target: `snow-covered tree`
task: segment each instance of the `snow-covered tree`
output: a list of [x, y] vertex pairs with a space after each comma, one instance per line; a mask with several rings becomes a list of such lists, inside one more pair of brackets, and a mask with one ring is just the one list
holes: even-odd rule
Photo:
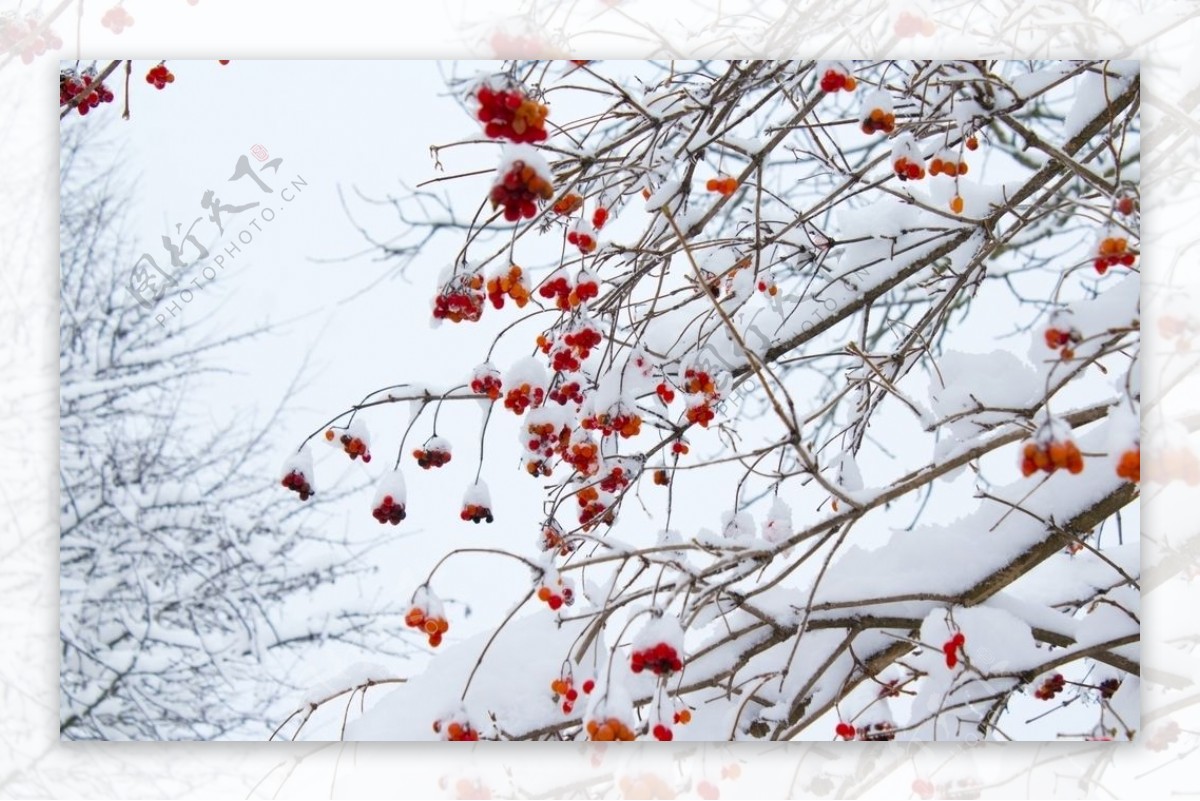
[[322, 509], [297, 510], [260, 482], [267, 433], [280, 418], [280, 411], [255, 430], [233, 420], [216, 431], [210, 425], [223, 416], [195, 404], [190, 395], [214, 369], [214, 354], [261, 329], [216, 337], [189, 327], [165, 328], [128, 290], [135, 259], [124, 219], [131, 191], [114, 159], [116, 151], [90, 124], [63, 126], [61, 160], [60, 474], [61, 478], [61, 682], [60, 733], [64, 739], [162, 739], [265, 738], [281, 699], [295, 696], [290, 678], [298, 661], [309, 658], [325, 643], [342, 643], [348, 652], [403, 654], [408, 647], [402, 638], [380, 637], [390, 618], [388, 607], [367, 599], [330, 606], [339, 582], [373, 568], [363, 557], [371, 549], [344, 539]]
[[[446, 651], [343, 729], [346, 737], [376, 739], [953, 739], [1132, 738], [1138, 727], [1139, 238], [1137, 65], [1111, 62], [745, 62], [508, 62], [501, 71], [450, 81], [459, 103], [426, 113], [462, 114], [462, 141], [431, 144], [435, 170], [462, 167], [392, 199], [403, 228], [377, 240], [416, 286], [431, 294], [434, 343], [449, 323], [479, 330], [478, 353], [447, 352], [463, 361], [458, 385], [435, 388], [379, 375], [381, 387], [337, 416], [323, 436], [354, 458], [368, 452], [367, 422], [397, 402], [412, 410], [392, 470], [385, 461], [371, 508], [378, 523], [403, 526], [423, 495], [415, 490], [451, 458], [444, 407], [481, 405], [478, 453], [453, 454], [476, 468], [460, 509], [426, 511], [503, 529], [486, 557], [527, 570], [528, 584], [503, 600], [489, 629], [460, 643], [436, 593], [440, 579], [481, 549], [449, 546], [413, 594], [407, 623]], [[283, 465], [284, 484], [306, 496], [314, 480], [309, 439]], [[412, 462], [406, 440], [427, 436]], [[454, 259], [432, 264], [439, 243]]]

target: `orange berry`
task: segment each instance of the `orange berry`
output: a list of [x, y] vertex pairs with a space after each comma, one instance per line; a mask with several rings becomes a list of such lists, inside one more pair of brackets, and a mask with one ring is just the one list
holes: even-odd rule
[[537, 595], [538, 599], [544, 602], [549, 600], [553, 592], [547, 587], [543, 586], [538, 590]]
[[326, 440], [331, 441], [334, 439], [335, 435], [333, 429], [328, 429], [325, 433]]
[[845, 79], [843, 87], [845, 91], [855, 91], [857, 84], [857, 80], [853, 76], [849, 76]]
[[950, 200], [950, 208], [953, 213], [958, 214], [962, 213], [964, 206], [964, 202], [962, 196], [956, 196]]

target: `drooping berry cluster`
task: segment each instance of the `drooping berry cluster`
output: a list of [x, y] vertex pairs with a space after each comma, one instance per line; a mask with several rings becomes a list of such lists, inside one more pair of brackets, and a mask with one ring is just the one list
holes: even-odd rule
[[610, 212], [607, 208], [600, 206], [593, 211], [592, 220], [592, 227], [598, 231], [604, 227], [610, 216]]
[[587, 722], [586, 729], [590, 740], [599, 742], [620, 741], [634, 741], [636, 737], [633, 731], [621, 720], [611, 717], [602, 721], [593, 719]]
[[510, 389], [505, 396], [504, 406], [519, 415], [524, 413], [530, 407], [539, 407], [543, 403], [545, 395], [543, 388], [532, 386], [528, 383], [523, 383], [517, 387]]
[[429, 645], [434, 648], [441, 644], [444, 634], [448, 631], [449, 625], [444, 613], [441, 601], [431, 591], [423, 587], [418, 589], [414, 597], [411, 608], [405, 617], [405, 623], [408, 627], [421, 630], [427, 636]]
[[561, 216], [569, 216], [582, 207], [583, 203], [583, 199], [580, 195], [573, 193], [568, 193], [556, 202], [552, 207], [553, 212]]
[[668, 676], [673, 673], [682, 670], [683, 663], [675, 647], [665, 642], [659, 642], [647, 648], [636, 650], [631, 654], [630, 668], [635, 673], [649, 671], [658, 676]]
[[779, 293], [779, 288], [775, 281], [773, 276], [769, 273], [763, 273], [759, 278], [756, 284], [756, 290], [770, 297], [774, 297]]
[[116, 34], [122, 33], [125, 28], [131, 26], [135, 21], [132, 15], [121, 5], [115, 5], [106, 11], [101, 20], [101, 24]]
[[549, 180], [538, 169], [522, 160], [515, 160], [491, 188], [490, 198], [493, 209], [503, 207], [503, 216], [507, 221], [514, 222], [523, 218], [530, 219], [536, 216], [538, 202], [548, 200], [553, 196], [553, 187]]
[[833, 69], [828, 69], [823, 75], [820, 82], [820, 86], [821, 90], [827, 93], [842, 91], [853, 92], [857, 87], [857, 81], [855, 77], [845, 74]]
[[1065, 686], [1065, 677], [1060, 673], [1056, 673], [1044, 680], [1034, 693], [1035, 697], [1040, 700], [1051, 700], [1060, 692], [1064, 690]]
[[673, 741], [673, 732], [671, 728], [664, 723], [661, 722], [654, 725], [651, 730], [652, 735], [659, 741]]
[[539, 545], [543, 551], [556, 551], [561, 556], [567, 556], [578, 547], [578, 540], [571, 540], [566, 537], [560, 525], [552, 520], [543, 525]]
[[477, 524], [484, 521], [490, 524], [495, 521], [491, 507], [490, 493], [484, 481], [477, 481], [465, 490], [460, 517], [463, 521], [469, 521]]
[[604, 436], [616, 434], [623, 438], [630, 438], [638, 435], [641, 431], [642, 417], [634, 411], [626, 409], [619, 404], [608, 411], [585, 416], [579, 423], [584, 430], [597, 431]]
[[942, 649], [944, 654], [946, 667], [953, 670], [957, 665], [960, 651], [964, 648], [966, 639], [963, 633], [959, 631], [943, 644]]
[[453, 720], [447, 722], [435, 721], [433, 725], [434, 732], [442, 734], [443, 739], [447, 741], [465, 741], [474, 742], [480, 739], [477, 731], [468, 723], [460, 721]]
[[538, 336], [537, 343], [540, 350], [550, 357], [551, 369], [557, 372], [574, 372], [579, 370], [583, 363], [591, 354], [592, 350], [602, 342], [602, 335], [598, 327], [591, 321], [585, 318], [578, 321], [557, 340], [549, 332]]
[[581, 405], [585, 399], [581, 384], [577, 380], [565, 381], [560, 382], [552, 388], [549, 394], [550, 400], [564, 406], [570, 403], [577, 405]]
[[839, 721], [835, 728], [835, 733], [836, 737], [846, 740], [852, 740], [856, 738], [857, 732], [855, 726], [851, 723], [843, 721]]
[[296, 470], [292, 470], [285, 475], [282, 480], [282, 485], [286, 488], [299, 494], [302, 501], [306, 501], [315, 493], [308, 479], [303, 472]]
[[[557, 703], [561, 702], [561, 709], [564, 714], [570, 714], [573, 710], [579, 696], [579, 691], [575, 689], [573, 676], [568, 673], [561, 677], [552, 681], [550, 686], [553, 693], [553, 700]], [[582, 683], [581, 688], [584, 694], [589, 694], [594, 690], [595, 684], [594, 680], [588, 679]]]
[[675, 399], [675, 392], [666, 381], [662, 381], [656, 386], [655, 390], [656, 394], [663, 403], [664, 405], [668, 405]]
[[872, 134], [878, 132], [889, 134], [893, 133], [895, 129], [895, 117], [891, 111], [880, 107], [873, 107], [865, 114], [860, 121], [862, 131], [866, 134]]
[[554, 299], [558, 308], [564, 311], [569, 311], [598, 296], [599, 292], [599, 286], [595, 277], [588, 270], [580, 270], [573, 283], [563, 269], [554, 273], [539, 287], [538, 292], [541, 297], [548, 299]]
[[1109, 678], [1104, 680], [1098, 685], [1097, 689], [1102, 699], [1107, 700], [1111, 699], [1121, 685], [1121, 681], [1116, 678]]
[[478, 106], [477, 117], [484, 125], [484, 132], [487, 137], [494, 139], [504, 138], [517, 143], [534, 143], [546, 140], [548, 134], [545, 128], [545, 122], [548, 115], [548, 107], [527, 97], [521, 89], [515, 87], [501, 88], [483, 85], [474, 93]]
[[434, 299], [433, 318], [438, 322], [445, 320], [455, 323], [466, 321], [475, 322], [479, 320], [483, 312], [485, 296], [483, 291], [484, 283], [483, 276], [476, 273], [457, 272], [445, 281], [439, 293]]
[[502, 383], [500, 371], [489, 362], [476, 366], [473, 372], [470, 384], [471, 391], [477, 394], [484, 395], [493, 401], [499, 399], [502, 393]]
[[[368, 463], [372, 460], [368, 447], [368, 439], [365, 428], [356, 420], [349, 428], [339, 435], [332, 428], [326, 430], [325, 437], [331, 444], [340, 445], [344, 452], [353, 460], [361, 458], [364, 463]], [[336, 437], [337, 442], [333, 443]]]
[[30, 15], [24, 18], [14, 15], [0, 18], [0, 48], [12, 56], [19, 55], [23, 64], [30, 64], [37, 57], [42, 55], [49, 50], [56, 50], [62, 47], [62, 40], [55, 32], [44, 26], [36, 16]]
[[114, 94], [101, 82], [95, 82], [95, 76], [86, 72], [77, 76], [73, 71], [65, 70], [60, 72], [60, 106], [74, 102], [79, 98], [75, 107], [78, 114], [82, 116], [87, 114], [92, 109], [97, 107], [102, 103], [111, 103], [114, 99]]
[[925, 177], [925, 169], [919, 161], [910, 160], [907, 156], [901, 156], [893, 162], [893, 167], [897, 176], [901, 181], [914, 180], [919, 180]]
[[669, 486], [670, 482], [670, 479], [665, 469], [659, 468], [654, 471], [653, 476], [653, 484], [661, 486]]
[[1039, 441], [1035, 440], [1026, 442], [1023, 447], [1021, 469], [1024, 476], [1028, 477], [1039, 471], [1051, 474], [1062, 467], [1072, 474], [1077, 474], [1083, 471], [1084, 464], [1080, 450], [1073, 440], [1068, 438], [1060, 440]]
[[163, 62], [149, 69], [146, 75], [146, 82], [152, 84], [156, 89], [161, 90], [168, 84], [174, 82], [175, 77]]
[[560, 577], [539, 587], [536, 594], [539, 600], [545, 602], [551, 609], [556, 611], [565, 605], [570, 607], [575, 601], [573, 583]]
[[720, 396], [714, 376], [706, 370], [698, 367], [687, 367], [684, 372], [682, 391], [688, 395], [686, 417], [688, 421], [706, 427], [715, 417], [714, 407]]
[[968, 163], [960, 158], [954, 152], [946, 150], [933, 157], [929, 166], [929, 176], [944, 175], [950, 177], [955, 177], [967, 174], [968, 170]]
[[577, 248], [581, 254], [587, 255], [593, 253], [597, 247], [597, 231], [592, 227], [582, 221], [578, 221], [567, 233], [567, 242]]
[[488, 297], [495, 309], [499, 309], [503, 307], [506, 296], [512, 299], [518, 308], [522, 308], [528, 303], [530, 296], [530, 287], [521, 267], [513, 263], [507, 270], [503, 270], [489, 279], [486, 286]]
[[1060, 351], [1060, 358], [1065, 361], [1073, 359], [1075, 355], [1074, 347], [1084, 340], [1081, 332], [1074, 328], [1059, 328], [1051, 325], [1044, 333], [1044, 339], [1047, 346], [1050, 350]]
[[581, 488], [576, 495], [578, 505], [580, 506], [579, 521], [584, 530], [589, 530], [596, 526], [598, 522], [604, 522], [610, 524], [615, 521], [615, 516], [607, 504], [608, 497], [602, 498], [598, 489], [594, 485]]
[[1135, 483], [1140, 483], [1140, 445], [1136, 445], [1121, 454], [1116, 469], [1116, 474], [1120, 477]]
[[375, 499], [373, 503], [372, 512], [373, 517], [381, 524], [388, 524], [397, 525], [406, 518], [406, 485], [401, 471], [396, 470], [382, 476], [377, 486]]
[[706, 190], [710, 192], [719, 194], [724, 197], [728, 197], [734, 193], [738, 186], [738, 182], [736, 178], [726, 176], [716, 178], [710, 178], [706, 183]]
[[414, 450], [413, 455], [422, 469], [440, 468], [452, 460], [451, 446], [448, 440], [436, 436], [430, 438], [423, 447]]
[[1100, 242], [1093, 263], [1096, 272], [1102, 275], [1106, 273], [1109, 267], [1120, 265], [1130, 267], [1136, 262], [1136, 256], [1128, 250], [1128, 240], [1124, 237], [1104, 237]]

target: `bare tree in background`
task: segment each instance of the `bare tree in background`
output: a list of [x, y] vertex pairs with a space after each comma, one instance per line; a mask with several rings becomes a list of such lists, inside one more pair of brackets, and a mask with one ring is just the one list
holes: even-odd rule
[[204, 739], [266, 736], [272, 706], [296, 693], [287, 676], [298, 661], [326, 642], [368, 647], [373, 655], [404, 652], [404, 638], [379, 638], [387, 612], [367, 600], [331, 607], [328, 593], [339, 581], [369, 569], [361, 548], [338, 536], [322, 510], [292, 507], [271, 487], [262, 487], [261, 437], [280, 411], [257, 433], [235, 423], [214, 432], [208, 422], [214, 416], [189, 403], [189, 390], [203, 380], [210, 361], [223, 348], [260, 330], [214, 340], [186, 327], [163, 328], [126, 290], [135, 251], [123, 237], [123, 215], [129, 192], [91, 124], [71, 121], [63, 126], [61, 160], [61, 624], [61, 736], [66, 739]]

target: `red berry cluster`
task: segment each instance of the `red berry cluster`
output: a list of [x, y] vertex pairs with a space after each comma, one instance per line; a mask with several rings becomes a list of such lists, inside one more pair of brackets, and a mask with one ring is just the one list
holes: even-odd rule
[[514, 222], [523, 218], [530, 219], [537, 215], [537, 202], [550, 199], [553, 194], [552, 185], [533, 168], [521, 160], [512, 163], [508, 170], [492, 188], [490, 197], [493, 209], [503, 206], [504, 219]]
[[1100, 241], [1097, 255], [1093, 262], [1095, 270], [1102, 275], [1107, 272], [1108, 268], [1119, 264], [1123, 266], [1133, 266], [1136, 260], [1135, 255], [1128, 250], [1128, 240], [1123, 237], [1106, 237]]
[[299, 494], [302, 501], [306, 501], [310, 497], [315, 494], [309, 482], [304, 473], [298, 470], [292, 470], [283, 477], [282, 481], [282, 485], [286, 488]]
[[599, 742], [618, 741], [634, 741], [637, 735], [623, 722], [616, 718], [610, 718], [604, 721], [590, 720], [585, 724], [590, 740]]
[[1074, 346], [1079, 344], [1083, 338], [1081, 333], [1075, 328], [1062, 329], [1051, 326], [1044, 333], [1045, 344], [1052, 350], [1061, 350], [1060, 357], [1064, 360], [1073, 359], [1075, 355]]
[[673, 732], [670, 727], [663, 723], [657, 723], [652, 728], [652, 733], [655, 738], [660, 741], [669, 741], [673, 740]]
[[1105, 700], [1111, 699], [1121, 685], [1121, 680], [1114, 678], [1110, 678], [1101, 682], [1098, 688], [1101, 698]]
[[149, 69], [146, 75], [146, 82], [154, 85], [156, 89], [161, 90], [168, 84], [174, 82], [175, 77], [166, 66], [163, 62]]
[[428, 642], [431, 647], [436, 647], [441, 644], [443, 636], [449, 629], [448, 621], [441, 616], [431, 615], [424, 609], [419, 606], [415, 606], [406, 614], [405, 622], [408, 627], [419, 629], [428, 636]]
[[567, 556], [578, 547], [578, 541], [566, 539], [562, 527], [552, 520], [543, 526], [540, 544], [543, 551], [557, 551], [560, 556]]
[[647, 670], [658, 676], [669, 675], [682, 669], [683, 663], [674, 647], [667, 643], [661, 642], [642, 650], [634, 651], [631, 656], [631, 670], [635, 673], [640, 673]]
[[821, 78], [820, 83], [820, 87], [823, 92], [830, 93], [841, 91], [853, 92], [857, 86], [857, 80], [853, 77], [835, 69], [827, 69]]
[[522, 383], [520, 386], [509, 390], [505, 397], [504, 406], [519, 415], [523, 414], [529, 407], [540, 407], [544, 400], [545, 393], [542, 387], [533, 387], [527, 383]]
[[537, 592], [538, 599], [546, 603], [551, 609], [556, 611], [564, 605], [571, 606], [574, 602], [574, 594], [572, 586], [563, 583], [562, 579], [558, 579], [553, 587], [546, 585], [541, 586]]
[[594, 252], [597, 247], [596, 231], [582, 224], [578, 224], [567, 233], [567, 242], [577, 248], [581, 254], [589, 254]]
[[[338, 437], [338, 441], [343, 448], [344, 452], [348, 454], [353, 461], [361, 456], [363, 463], [370, 463], [371, 457], [366, 442], [361, 438], [347, 432], [342, 434]], [[328, 429], [325, 433], [326, 440], [332, 442], [336, 435], [334, 429]]]
[[[553, 693], [553, 698], [556, 703], [561, 702], [561, 709], [564, 714], [571, 714], [580, 692], [574, 688], [574, 681], [571, 675], [566, 676], [552, 681], [550, 686]], [[580, 686], [585, 694], [589, 694], [594, 690], [595, 684], [594, 680], [588, 679]]]
[[1060, 468], [1065, 468], [1072, 474], [1077, 474], [1083, 471], [1084, 464], [1080, 450], [1071, 439], [1061, 440], [1052, 440], [1043, 444], [1036, 441], [1026, 442], [1023, 448], [1021, 468], [1023, 476], [1029, 477], [1039, 470], [1051, 475]]
[[577, 494], [577, 501], [580, 507], [579, 521], [582, 527], [586, 530], [593, 528], [597, 522], [605, 522], [611, 524], [615, 518], [611, 510], [600, 499], [599, 492], [593, 485], [581, 489]]
[[434, 301], [433, 317], [437, 320], [449, 320], [455, 324], [464, 321], [475, 322], [481, 318], [484, 307], [483, 277], [477, 273], [467, 274], [459, 274], [454, 276], [444, 285]]
[[756, 285], [757, 290], [771, 297], [775, 297], [778, 293], [779, 289], [772, 276], [766, 273], [764, 276], [760, 277]]
[[94, 76], [87, 74], [76, 76], [73, 72], [63, 71], [60, 75], [60, 106], [67, 105], [79, 97], [78, 103], [75, 107], [79, 115], [85, 115], [93, 108], [97, 107], [102, 103], [108, 103], [114, 101], [114, 94], [101, 82], [94, 82]]
[[585, 400], [580, 383], [577, 381], [564, 381], [550, 390], [549, 397], [550, 400], [564, 406], [571, 402], [577, 405], [582, 404]]
[[929, 173], [931, 176], [944, 175], [951, 177], [961, 176], [967, 174], [968, 170], [968, 163], [960, 159], [958, 159], [952, 154], [947, 153], [939, 157], [934, 157], [931, 161], [929, 168]]
[[465, 723], [457, 721], [451, 721], [443, 725], [442, 721], [435, 721], [433, 725], [433, 729], [435, 733], [441, 733], [446, 741], [469, 741], [474, 742], [480, 739], [477, 731], [471, 727], [469, 723]]
[[679, 440], [671, 444], [671, 452], [676, 456], [688, 454], [690, 449], [686, 440]]
[[130, 26], [134, 23], [134, 19], [123, 6], [117, 5], [108, 9], [103, 16], [100, 23], [105, 27], [110, 29], [115, 34], [121, 34], [125, 28]]
[[593, 348], [601, 344], [602, 336], [598, 328], [590, 323], [584, 322], [564, 334], [557, 342], [551, 337], [544, 334], [537, 337], [537, 344], [543, 353], [551, 356], [551, 368], [558, 372], [573, 372], [580, 369], [583, 361], [589, 357]]
[[1056, 673], [1044, 681], [1037, 689], [1034, 694], [1036, 699], [1043, 700], [1051, 700], [1060, 692], [1064, 690], [1065, 686], [1065, 678], [1061, 673]]
[[[914, 180], [919, 180], [925, 177], [926, 171], [920, 162], [908, 159], [906, 156], [902, 156], [893, 163], [894, 170], [896, 174], [901, 181]], [[930, 174], [935, 174], [932, 169], [932, 164]]]
[[1140, 445], [1138, 445], [1122, 453], [1116, 468], [1116, 474], [1120, 477], [1135, 483], [1140, 483]]
[[952, 638], [948, 640], [943, 644], [942, 648], [945, 658], [945, 663], [949, 669], [954, 669], [958, 663], [958, 656], [959, 652], [965, 645], [965, 636], [961, 631], [955, 633]]
[[739, 185], [737, 179], [727, 176], [718, 178], [710, 178], [706, 183], [706, 190], [710, 192], [719, 194], [723, 197], [727, 197], [733, 194]]
[[856, 738], [857, 734], [857, 730], [853, 724], [841, 721], [835, 726], [835, 733], [837, 737], [846, 740], [852, 740]]
[[583, 203], [583, 199], [580, 195], [573, 193], [569, 193], [556, 202], [552, 208], [553, 212], [561, 216], [569, 216], [582, 207]]
[[610, 213], [608, 209], [604, 207], [599, 207], [594, 210], [592, 217], [592, 227], [598, 231], [603, 228], [603, 227], [609, 219]]
[[712, 407], [719, 398], [719, 393], [713, 376], [705, 370], [694, 368], [686, 368], [684, 375], [684, 382], [682, 390], [693, 398], [689, 401], [686, 415], [687, 421], [706, 427], [715, 417], [715, 412]]
[[447, 444], [438, 443], [428, 444], [424, 448], [415, 449], [412, 454], [422, 469], [440, 468], [451, 461], [452, 455]]
[[38, 56], [42, 55], [49, 50], [56, 50], [62, 47], [62, 40], [48, 28], [44, 28], [36, 17], [29, 16], [23, 20], [18, 16], [0, 18], [0, 46], [11, 55], [20, 54], [23, 64], [29, 64]]
[[498, 400], [502, 392], [502, 384], [500, 372], [488, 362], [476, 368], [470, 382], [470, 388], [473, 393], [487, 396], [492, 401]]
[[495, 521], [492, 511], [487, 507], [479, 504], [467, 503], [463, 507], [459, 515], [463, 521], [469, 521], [477, 524], [486, 520], [489, 524]]
[[1127, 216], [1132, 215], [1137, 207], [1133, 196], [1126, 195], [1119, 198], [1116, 202], [1115, 209], [1121, 214]]
[[523, 308], [528, 302], [530, 295], [528, 284], [524, 279], [522, 268], [514, 264], [505, 272], [495, 276], [488, 280], [486, 288], [489, 299], [495, 308], [499, 309], [503, 307], [505, 296], [510, 297], [516, 304], [518, 308]]
[[543, 298], [555, 300], [558, 308], [564, 311], [568, 311], [577, 307], [583, 303], [598, 296], [599, 288], [597, 281], [587, 270], [581, 270], [573, 286], [566, 274], [561, 271], [556, 273], [539, 287], [538, 292]]
[[380, 501], [379, 505], [373, 509], [372, 513], [376, 520], [381, 524], [388, 524], [397, 525], [406, 518], [406, 506], [402, 503], [397, 503], [393, 495], [385, 495]]
[[631, 475], [622, 467], [618, 465], [611, 468], [611, 470], [600, 480], [599, 485], [601, 491], [613, 494], [620, 492], [629, 486], [631, 479]]
[[663, 381], [656, 386], [655, 392], [660, 399], [665, 405], [669, 405], [675, 398], [675, 391], [669, 386], [667, 382]]
[[534, 143], [544, 141], [548, 135], [544, 125], [549, 112], [546, 106], [530, 99], [518, 87], [498, 90], [485, 85], [480, 87], [475, 94], [479, 107], [477, 117], [484, 125], [485, 136], [494, 139], [504, 138], [517, 143]]
[[885, 134], [891, 134], [895, 128], [895, 118], [892, 112], [877, 107], [872, 109], [861, 121], [861, 128], [864, 133], [870, 134], [877, 132], [881, 132]]
[[587, 476], [594, 476], [599, 470], [600, 465], [599, 458], [599, 449], [595, 441], [585, 434], [579, 434], [572, 437], [570, 444], [562, 452], [563, 460], [582, 475]]
[[642, 419], [640, 415], [619, 408], [615, 414], [601, 413], [588, 416], [582, 419], [580, 423], [582, 429], [599, 431], [605, 437], [616, 433], [623, 438], [630, 438], [639, 434], [641, 429]]

